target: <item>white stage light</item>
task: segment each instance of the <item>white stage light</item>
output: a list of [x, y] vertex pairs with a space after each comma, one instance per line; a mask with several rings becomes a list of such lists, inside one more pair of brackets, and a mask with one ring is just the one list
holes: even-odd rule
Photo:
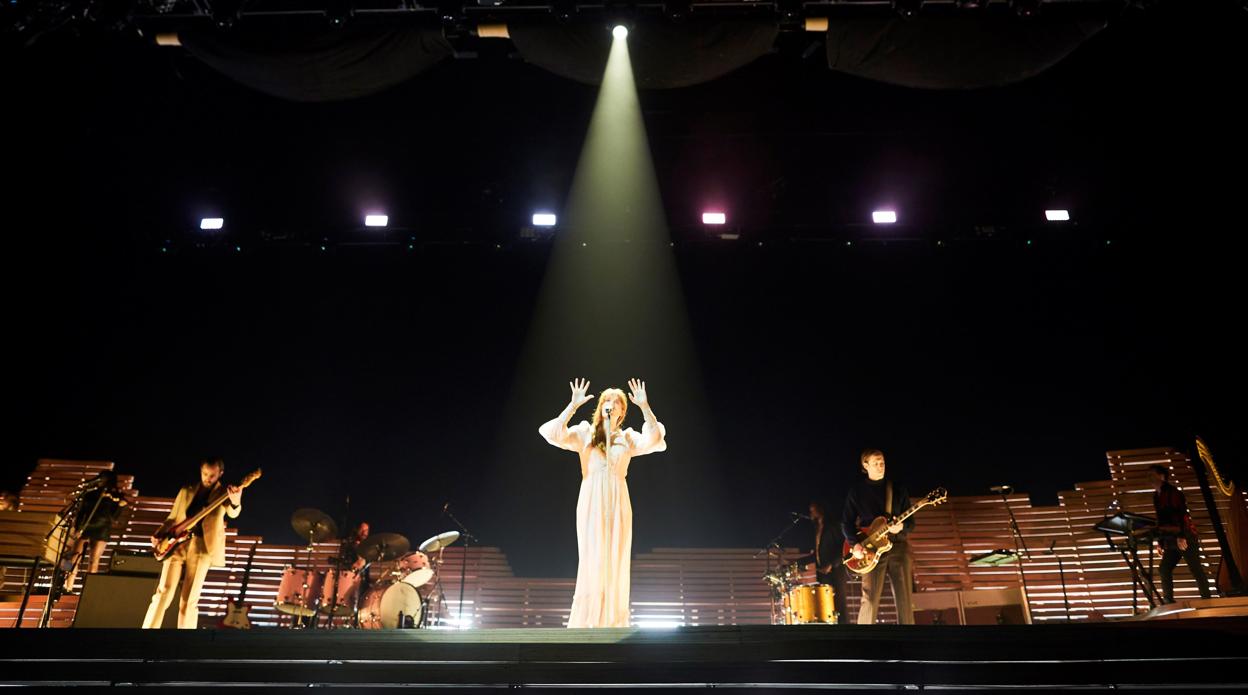
[[557, 219], [556, 215], [552, 213], [534, 213], [532, 217], [532, 225], [538, 227], [552, 227], [556, 225]]
[[628, 33], [628, 29], [623, 25], [616, 25], [612, 31], [614, 38], [622, 40], [627, 38]]
[[370, 214], [365, 216], [365, 226], [370, 227], [384, 227], [388, 226], [388, 216], [379, 214]]
[[1070, 215], [1068, 210], [1060, 209], [1056, 210], [1045, 210], [1045, 216], [1046, 220], [1051, 222], [1062, 221], [1070, 221]]
[[897, 222], [897, 215], [895, 211], [889, 210], [877, 210], [872, 213], [873, 222], [877, 224], [892, 224]]
[[223, 218], [201, 218], [200, 223], [200, 230], [218, 230], [223, 228]]
[[722, 212], [702, 212], [702, 223], [708, 225], [722, 225], [726, 224], [726, 214]]

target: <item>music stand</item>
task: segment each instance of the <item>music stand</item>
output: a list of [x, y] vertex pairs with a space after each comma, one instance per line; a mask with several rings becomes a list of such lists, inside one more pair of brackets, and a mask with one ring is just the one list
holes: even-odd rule
[[985, 566], [996, 567], [1017, 562], [1019, 558], [1018, 554], [1012, 550], [1004, 549], [999, 549], [979, 554], [969, 559], [968, 564], [972, 566]]

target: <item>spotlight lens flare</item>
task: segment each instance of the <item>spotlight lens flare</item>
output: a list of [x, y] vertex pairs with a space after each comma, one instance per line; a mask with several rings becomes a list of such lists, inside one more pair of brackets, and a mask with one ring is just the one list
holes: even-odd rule
[[625, 26], [621, 25], [617, 25], [612, 29], [613, 38], [621, 40], [626, 39], [628, 35], [628, 30]]
[[875, 224], [892, 224], [897, 222], [897, 213], [892, 210], [878, 210], [872, 212], [872, 219]]
[[722, 212], [702, 212], [702, 222], [706, 225], [722, 225], [726, 224], [726, 213]]
[[1068, 210], [1060, 209], [1055, 210], [1045, 210], [1045, 216], [1046, 220], [1051, 222], [1066, 221], [1070, 221], [1070, 215]]
[[384, 227], [388, 226], [388, 216], [380, 214], [370, 214], [365, 216], [365, 227]]
[[223, 218], [201, 218], [199, 226], [201, 230], [219, 230], [223, 228]]
[[532, 224], [536, 227], [552, 227], [556, 225], [557, 219], [556, 215], [552, 213], [535, 213], [532, 217]]

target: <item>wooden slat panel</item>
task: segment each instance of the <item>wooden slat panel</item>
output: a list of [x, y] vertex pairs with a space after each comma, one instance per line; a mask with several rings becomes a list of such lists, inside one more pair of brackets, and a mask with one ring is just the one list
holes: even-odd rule
[[[1092, 530], [1111, 502], [1138, 513], [1153, 515], [1147, 467], [1159, 462], [1173, 467], [1174, 477], [1185, 490], [1201, 535], [1202, 551], [1211, 577], [1221, 555], [1189, 463], [1183, 452], [1164, 448], [1107, 452], [1109, 480], [1081, 483], [1060, 494], [1057, 507], [1033, 507], [1025, 494], [1012, 494], [1009, 501], [1032, 556], [1025, 569], [1031, 613], [1036, 621], [1065, 620], [1058, 560], [1062, 562], [1072, 618], [1082, 620], [1131, 615], [1131, 577], [1119, 553], [1107, 547], [1104, 536]], [[754, 548], [658, 548], [633, 558], [632, 593], [634, 621], [640, 624], [724, 625], [768, 623], [771, 617], [769, 589], [762, 579], [767, 560], [753, 557]], [[451, 546], [440, 555], [444, 616], [454, 624], [478, 627], [557, 627], [567, 624], [575, 582], [572, 578], [515, 578], [505, 556], [499, 548]], [[972, 567], [968, 559], [979, 553], [1014, 546], [1006, 508], [999, 496], [962, 496], [921, 512], [911, 537], [917, 591], [1010, 589], [1019, 586], [1019, 567]], [[209, 624], [239, 592], [249, 550], [257, 547], [247, 599], [253, 625], [278, 625], [285, 619], [272, 607], [285, 567], [294, 566], [326, 570], [337, 551], [337, 542], [316, 544], [309, 555], [306, 547], [266, 544], [257, 536], [241, 536], [232, 528], [227, 531], [227, 566], [210, 571], [200, 604], [203, 624]], [[59, 511], [70, 491], [110, 463], [40, 460], [23, 491], [22, 509]], [[139, 497], [117, 526], [107, 554], [118, 548], [147, 549], [148, 537], [171, 509], [172, 498]], [[1199, 595], [1184, 567], [1176, 571], [1176, 597], [1182, 599]], [[858, 610], [860, 581], [852, 576], [847, 598], [850, 623]], [[54, 624], [68, 625], [76, 601], [68, 596], [56, 610]], [[10, 599], [26, 575], [12, 569], [5, 574], [5, 592]], [[890, 591], [885, 590], [880, 613], [881, 622], [897, 621]], [[17, 602], [0, 603], [0, 626], [16, 612]], [[394, 563], [374, 563], [373, 576], [379, 579]], [[463, 619], [458, 616], [461, 568], [464, 572]], [[15, 542], [0, 527], [0, 545]], [[131, 476], [118, 476], [127, 490], [134, 485]], [[49, 577], [39, 578], [45, 593]]]

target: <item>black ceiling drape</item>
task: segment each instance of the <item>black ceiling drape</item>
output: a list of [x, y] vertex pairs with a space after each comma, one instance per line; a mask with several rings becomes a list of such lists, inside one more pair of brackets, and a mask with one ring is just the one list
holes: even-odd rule
[[970, 89], [1008, 85], [1039, 74], [1064, 58], [1107, 25], [1106, 20], [1097, 18], [1046, 18], [1042, 16], [1024, 20], [1012, 15], [981, 12], [964, 12], [952, 15], [922, 15], [908, 21], [897, 17], [871, 17], [831, 20], [827, 35], [828, 64], [831, 69], [862, 77], [907, 87], [933, 89]]
[[[773, 21], [717, 20], [702, 20], [677, 23], [662, 21], [639, 25], [630, 34], [628, 40], [635, 81], [639, 89], [665, 89], [691, 86], [721, 77], [771, 51], [779, 30]], [[526, 61], [561, 76], [587, 84], [599, 84], [613, 38], [608, 27], [602, 24], [583, 24], [523, 24], [510, 27], [511, 38], [518, 51]]]
[[182, 45], [195, 57], [227, 76], [258, 91], [293, 101], [318, 102], [350, 99], [374, 94], [413, 77], [452, 54], [452, 48], [438, 27], [383, 25], [356, 20], [340, 30], [284, 28], [276, 23], [244, 23], [227, 33], [206, 27], [191, 27], [178, 32]]

